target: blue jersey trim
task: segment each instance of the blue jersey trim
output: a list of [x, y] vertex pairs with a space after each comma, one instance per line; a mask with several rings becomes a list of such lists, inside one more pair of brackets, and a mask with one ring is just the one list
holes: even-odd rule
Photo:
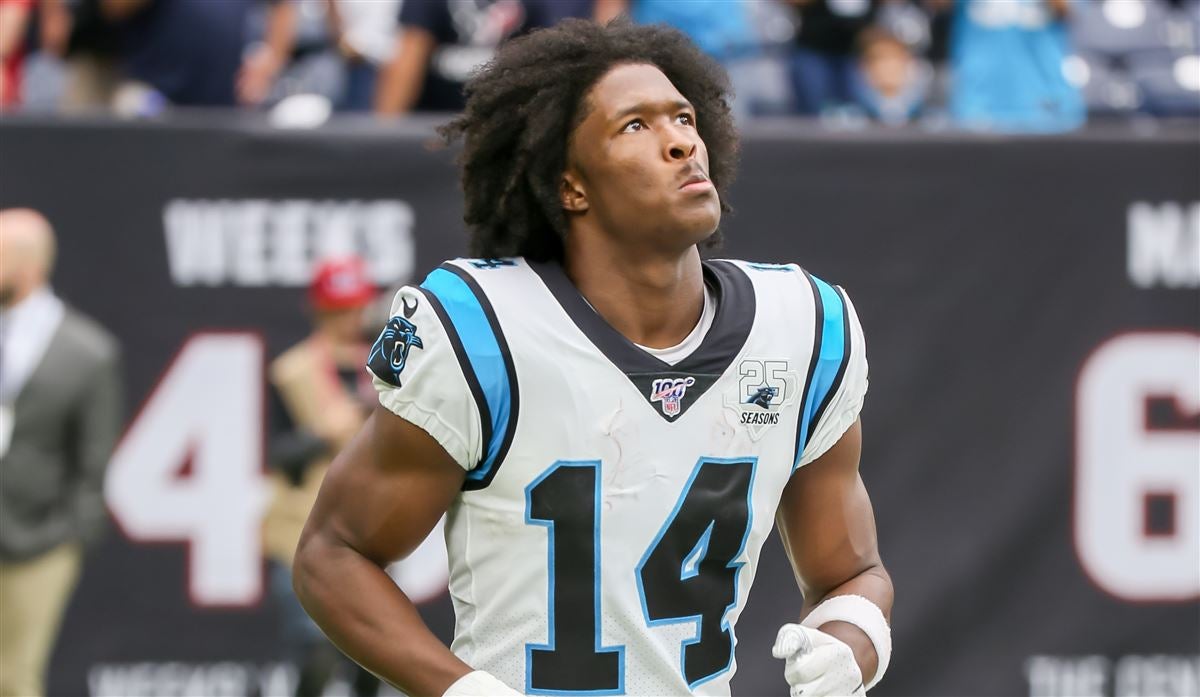
[[681, 570], [680, 579], [685, 580], [699, 576], [700, 564], [707, 556], [708, 548], [715, 525], [715, 520], [710, 522], [691, 552], [685, 556], [681, 564]]
[[802, 403], [793, 468], [797, 467], [814, 429], [840, 383], [848, 363], [850, 351], [848, 308], [840, 291], [824, 281], [810, 274], [806, 274], [814, 293], [814, 301], [817, 307], [814, 343], [814, 354], [807, 386]]
[[509, 351], [491, 305], [476, 284], [462, 271], [447, 264], [427, 275], [421, 287], [436, 297], [448, 323], [447, 332], [457, 335], [456, 351], [461, 350], [459, 360], [469, 383], [477, 383], [485, 404], [480, 405], [481, 431], [485, 439], [481, 460], [466, 476], [468, 488], [478, 488], [489, 483], [512, 438], [516, 416], [515, 373]]

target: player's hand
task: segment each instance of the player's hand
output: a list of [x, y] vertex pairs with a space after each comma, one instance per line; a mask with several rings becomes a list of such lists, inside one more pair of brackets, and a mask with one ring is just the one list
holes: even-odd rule
[[785, 660], [785, 678], [789, 684], [791, 697], [829, 697], [851, 695], [866, 695], [863, 680], [852, 649], [845, 643], [824, 632], [797, 624], [785, 624], [779, 631], [772, 652], [774, 657]]

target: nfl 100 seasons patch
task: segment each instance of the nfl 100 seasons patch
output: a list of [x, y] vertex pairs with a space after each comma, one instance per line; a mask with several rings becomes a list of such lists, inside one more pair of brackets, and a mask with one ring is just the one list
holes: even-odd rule
[[663, 414], [668, 417], [677, 417], [681, 412], [681, 404], [686, 395], [687, 388], [695, 385], [696, 379], [691, 376], [683, 377], [655, 379], [652, 383], [649, 399], [652, 404], [656, 403], [660, 405]]

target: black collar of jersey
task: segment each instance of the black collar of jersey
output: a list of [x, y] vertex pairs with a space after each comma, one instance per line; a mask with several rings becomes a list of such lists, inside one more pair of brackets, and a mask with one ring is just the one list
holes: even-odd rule
[[656, 409], [667, 421], [674, 421], [710, 387], [726, 370], [744, 346], [754, 323], [756, 300], [752, 283], [743, 271], [727, 260], [703, 261], [703, 272], [706, 283], [713, 293], [716, 309], [712, 325], [697, 349], [675, 365], [669, 364], [639, 347], [614, 328], [586, 301], [558, 263], [529, 262], [530, 267], [536, 272], [573, 322], [602, 353], [636, 385], [645, 398], [650, 399], [649, 388], [655, 378], [678, 377], [694, 378], [677, 414], [668, 415]]

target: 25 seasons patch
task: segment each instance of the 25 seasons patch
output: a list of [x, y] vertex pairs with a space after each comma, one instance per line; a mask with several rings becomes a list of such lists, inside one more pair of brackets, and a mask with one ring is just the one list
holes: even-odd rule
[[799, 378], [790, 368], [789, 361], [778, 359], [759, 359], [747, 358], [738, 365], [739, 378], [736, 393], [726, 395], [725, 404], [736, 413], [736, 423], [747, 428], [752, 439], [757, 440], [770, 428], [779, 424], [784, 407], [792, 402], [800, 392]]

